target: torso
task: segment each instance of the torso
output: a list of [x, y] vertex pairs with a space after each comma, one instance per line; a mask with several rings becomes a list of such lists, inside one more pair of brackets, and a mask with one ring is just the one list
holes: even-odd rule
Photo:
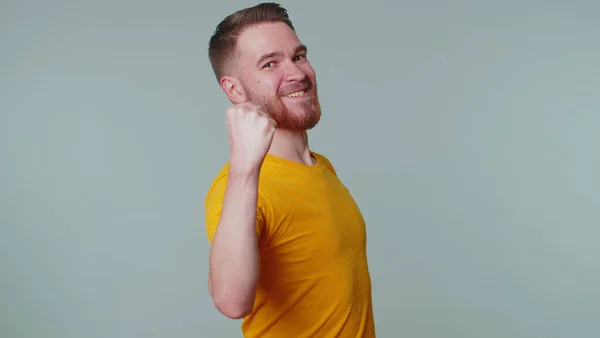
[[268, 155], [261, 170], [259, 185], [259, 210], [264, 220], [260, 234], [259, 245], [261, 272], [253, 314], [245, 318], [242, 329], [246, 337], [375, 337], [371, 301], [371, 284], [366, 255], [366, 231], [364, 219], [349, 191], [337, 177], [333, 168], [327, 159], [321, 155], [314, 153], [317, 163], [313, 166], [307, 166]]

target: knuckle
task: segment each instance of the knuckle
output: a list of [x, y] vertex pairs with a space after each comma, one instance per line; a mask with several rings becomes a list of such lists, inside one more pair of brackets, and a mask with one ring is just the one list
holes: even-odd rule
[[227, 114], [231, 116], [233, 116], [237, 114], [238, 114], [238, 108], [234, 106], [227, 108]]

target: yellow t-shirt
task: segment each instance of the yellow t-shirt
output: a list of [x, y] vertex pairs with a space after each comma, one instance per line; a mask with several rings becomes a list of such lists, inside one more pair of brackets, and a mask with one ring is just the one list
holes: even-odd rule
[[[257, 230], [259, 238], [260, 275], [253, 312], [244, 318], [242, 330], [245, 337], [280, 338], [328, 337], [353, 338], [375, 337], [371, 292], [371, 283], [366, 254], [366, 231], [364, 219], [349, 191], [338, 178], [334, 168], [325, 156], [312, 152], [317, 162], [313, 167], [267, 154], [260, 173], [257, 213]], [[212, 242], [219, 221], [229, 168], [227, 163], [213, 182], [206, 197], [206, 219], [208, 240]]]

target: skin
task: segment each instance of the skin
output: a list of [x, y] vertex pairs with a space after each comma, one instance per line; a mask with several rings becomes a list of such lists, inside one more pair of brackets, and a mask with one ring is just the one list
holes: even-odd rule
[[[300, 49], [303, 45], [293, 30], [282, 22], [262, 24], [248, 28], [239, 36], [238, 45], [239, 60], [235, 76], [224, 76], [220, 82], [222, 88], [232, 103], [236, 104], [251, 102], [263, 107], [278, 125], [269, 153], [305, 164], [312, 164], [306, 131], [318, 123], [321, 115], [317, 93], [316, 74], [308, 60], [306, 50]], [[302, 97], [292, 98], [284, 97], [287, 93], [308, 87], [308, 93]], [[280, 53], [280, 55], [264, 59], [259, 63], [260, 58], [271, 53]]]
[[[253, 309], [256, 287], [260, 271], [256, 227], [256, 215], [259, 171], [266, 153], [308, 165], [315, 164], [309, 149], [307, 131], [318, 123], [321, 113], [318, 99], [315, 73], [306, 56], [306, 47], [302, 44], [293, 30], [282, 22], [261, 24], [245, 29], [238, 39], [237, 50], [238, 60], [230, 74], [219, 79], [221, 87], [233, 105], [227, 110], [229, 139], [232, 144], [227, 188], [225, 192], [221, 217], [210, 251], [208, 288], [218, 310], [229, 318], [238, 319], [247, 316]], [[290, 93], [300, 91], [302, 95], [289, 98]]]

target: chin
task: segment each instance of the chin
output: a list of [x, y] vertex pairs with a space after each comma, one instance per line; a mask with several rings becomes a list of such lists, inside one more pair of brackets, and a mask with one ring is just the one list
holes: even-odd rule
[[288, 102], [284, 103], [286, 109], [290, 114], [300, 116], [305, 116], [311, 114], [315, 109], [311, 101], [309, 100], [308, 100], [304, 102], [286, 103]]

